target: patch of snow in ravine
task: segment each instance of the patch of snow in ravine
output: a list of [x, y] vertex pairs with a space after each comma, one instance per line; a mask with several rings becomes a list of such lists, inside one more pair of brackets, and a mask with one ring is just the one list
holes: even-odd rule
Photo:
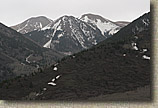
[[147, 52], [147, 49], [143, 49], [143, 52]]
[[[18, 29], [17, 32], [20, 32], [21, 31], [29, 25], [27, 24], [31, 21], [28, 20], [26, 25], [23, 27]], [[27, 32], [26, 30], [25, 32]]]
[[127, 54], [123, 54], [124, 58], [126, 55]]
[[[71, 29], [73, 34], [80, 44], [84, 49], [87, 49], [86, 45], [85, 47], [84, 45], [85, 39], [84, 41], [83, 35], [79, 32], [80, 31], [72, 26], [70, 26]], [[69, 20], [70, 25], [74, 25], [73, 24], [72, 20]]]
[[52, 37], [43, 47], [47, 48], [51, 48]]
[[47, 26], [41, 29], [43, 31], [51, 28], [49, 27], [51, 26]]
[[138, 50], [137, 44], [133, 42], [132, 43], [132, 49], [137, 50]]
[[52, 70], [57, 71], [57, 67], [53, 67], [55, 68]]
[[64, 34], [59, 34], [58, 37], [58, 39], [64, 36], [62, 35]]
[[52, 28], [53, 30], [54, 28], [54, 31], [51, 38], [43, 47], [47, 48], [51, 48], [51, 45], [52, 39], [54, 36], [57, 30], [59, 25], [60, 25], [61, 20], [60, 19], [57, 23], [56, 22]]
[[120, 30], [112, 29], [111, 29], [109, 33], [111, 35], [112, 35], [118, 32]]
[[59, 79], [60, 77], [60, 75], [56, 76], [56, 79]]
[[104, 32], [110, 31], [109, 34], [113, 35], [113, 34], [118, 32], [120, 30], [116, 30], [119, 26], [116, 25], [110, 22], [111, 21], [106, 22], [102, 22], [100, 19], [94, 20], [89, 19], [86, 15], [83, 19], [80, 19], [86, 22], [89, 22], [95, 24], [100, 30], [103, 35], [104, 35]]
[[55, 78], [53, 78], [52, 81], [53, 83], [55, 80]]
[[42, 25], [40, 21], [40, 27], [41, 29], [43, 25]]
[[61, 75], [57, 75], [56, 77], [52, 79], [52, 82], [49, 82], [48, 85], [51, 85], [54, 86], [58, 84], [54, 83], [54, 82], [61, 77]]
[[57, 84], [53, 82], [49, 82], [48, 85], [56, 86], [55, 85]]
[[150, 60], [150, 57], [145, 55], [142, 56], [143, 58], [144, 59]]

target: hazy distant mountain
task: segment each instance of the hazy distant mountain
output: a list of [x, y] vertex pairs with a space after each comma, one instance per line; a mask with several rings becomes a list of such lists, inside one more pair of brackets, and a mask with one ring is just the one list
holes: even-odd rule
[[27, 20], [17, 25], [10, 27], [12, 28], [18, 32], [22, 33], [23, 34], [33, 31], [37, 30], [41, 30], [43, 28], [49, 27], [49, 25], [53, 25], [54, 22], [50, 19], [43, 16], [38, 16], [40, 17], [34, 17], [30, 18]]
[[[85, 22], [79, 19], [72, 16], [64, 16], [62, 17], [61, 17], [54, 22], [54, 24], [51, 28], [47, 29], [43, 29], [40, 31], [36, 31], [28, 33], [24, 36], [26, 36], [32, 39], [40, 44], [44, 47], [54, 49], [65, 54], [70, 54], [81, 51], [81, 50], [89, 48], [94, 45], [95, 45], [99, 42], [105, 40], [107, 37], [101, 34], [100, 30], [95, 26], [91, 25], [93, 24], [88, 24]], [[42, 43], [45, 42], [45, 44]]]
[[8, 27], [0, 23], [0, 81], [9, 77], [11, 77], [22, 74], [27, 74], [31, 73], [35, 70], [36, 70], [41, 66], [46, 65], [50, 63], [52, 63], [63, 57], [63, 55], [57, 52], [50, 49], [46, 49], [40, 46], [36, 43], [28, 38], [23, 36], [23, 35]]
[[[122, 29], [114, 35], [106, 40], [89, 49], [67, 57], [63, 58], [62, 60], [34, 76], [31, 76], [23, 78], [19, 78], [20, 82], [18, 80], [14, 80], [3, 83], [0, 89], [0, 99], [22, 99], [53, 100], [64, 100], [68, 101], [77, 100], [88, 100], [94, 97], [99, 97], [98, 101], [107, 94], [110, 95], [114, 93], [123, 93], [127, 91], [139, 90], [140, 88], [148, 86], [148, 89], [143, 93], [143, 97], [140, 97], [139, 100], [142, 101], [146, 99], [149, 100], [151, 99], [150, 85], [151, 85], [151, 74], [150, 56], [151, 48], [150, 19], [150, 13], [147, 13], [135, 20], [131, 23]], [[135, 94], [131, 96], [127, 97], [124, 101], [131, 100], [138, 101]], [[62, 21], [59, 19], [54, 29], [57, 30], [62, 30], [62, 27], [58, 25], [60, 25]], [[120, 101], [119, 97], [115, 96], [115, 97], [110, 98], [115, 100]], [[135, 92], [139, 95], [140, 92]], [[71, 22], [74, 20], [67, 20]], [[74, 27], [75, 25], [71, 26]]]
[[116, 23], [111, 21], [107, 19], [106, 19], [101, 16], [92, 14], [86, 14], [82, 15], [80, 19], [90, 24], [92, 24], [98, 27], [100, 30], [102, 34], [102, 35], [109, 36], [107, 35], [112, 35], [116, 33], [120, 30], [122, 26], [120, 27], [119, 25], [115, 24]]
[[119, 21], [115, 22], [115, 24], [119, 25], [121, 27], [127, 26], [130, 22], [124, 21]]

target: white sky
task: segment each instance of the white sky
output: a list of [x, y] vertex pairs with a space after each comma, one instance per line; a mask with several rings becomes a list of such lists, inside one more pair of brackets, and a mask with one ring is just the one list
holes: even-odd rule
[[113, 21], [131, 21], [142, 15], [146, 12], [150, 12], [150, 0], [0, 0], [0, 22], [8, 26], [14, 25], [20, 23], [29, 18], [35, 16], [45, 16], [53, 20], [54, 20], [64, 15], [72, 15], [78, 17], [79, 17], [83, 14], [88, 13], [92, 13], [100, 15], [104, 17]]

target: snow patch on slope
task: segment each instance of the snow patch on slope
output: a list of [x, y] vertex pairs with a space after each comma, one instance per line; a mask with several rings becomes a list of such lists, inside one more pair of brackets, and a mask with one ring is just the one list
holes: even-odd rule
[[47, 48], [51, 48], [52, 37], [43, 47]]
[[143, 59], [151, 60], [150, 59], [150, 57], [145, 55], [143, 55]]
[[138, 50], [137, 44], [133, 42], [132, 43], [132, 49], [137, 50]]
[[58, 85], [54, 82], [57, 80], [61, 77], [61, 75], [57, 75], [56, 77], [52, 79], [52, 82], [49, 82], [48, 85], [52, 85], [53, 86]]
[[[83, 36], [77, 29], [72, 26], [70, 26], [71, 29], [73, 34], [81, 45], [84, 49], [87, 49], [86, 45], [85, 47], [84, 44], [85, 40], [84, 40]], [[72, 20], [69, 20], [70, 25], [74, 25], [73, 24]]]
[[47, 48], [51, 48], [52, 39], [54, 36], [58, 28], [61, 21], [60, 20], [56, 23], [55, 23], [53, 27], [51, 28], [55, 30], [54, 31], [51, 38], [43, 47]]
[[[29, 20], [28, 20], [26, 25], [23, 27], [18, 29], [17, 32], [20, 32], [21, 31], [28, 26]], [[28, 32], [26, 31], [25, 31], [26, 33]]]
[[53, 67], [55, 68], [52, 70], [57, 71], [57, 67]]
[[105, 22], [103, 22], [99, 19], [93, 20], [89, 19], [86, 15], [85, 17], [81, 19], [83, 21], [89, 23], [95, 24], [100, 30], [103, 36], [106, 32], [110, 31], [109, 32], [109, 35], [113, 35], [113, 34], [118, 32], [118, 30], [119, 32], [118, 27], [120, 27], [114, 24], [109, 21]]
[[49, 82], [48, 85], [56, 86], [55, 85], [57, 84], [53, 82]]

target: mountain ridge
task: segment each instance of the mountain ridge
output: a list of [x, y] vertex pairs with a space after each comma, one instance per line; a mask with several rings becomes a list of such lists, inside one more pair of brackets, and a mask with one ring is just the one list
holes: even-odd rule
[[[79, 19], [72, 16], [69, 16], [65, 15], [59, 18], [60, 19], [55, 20], [54, 25], [49, 29], [44, 30], [40, 31], [35, 31], [34, 34], [29, 33], [24, 36], [26, 36], [31, 38], [39, 36], [38, 34], [43, 34], [44, 37], [42, 37], [42, 35], [40, 37], [47, 41], [43, 46], [47, 48], [52, 48], [57, 50], [57, 51], [69, 53], [70, 52], [71, 54], [82, 50], [90, 47], [107, 38], [107, 37], [101, 35], [100, 30], [96, 27], [92, 25], [87, 24], [87, 23], [82, 21]], [[36, 39], [38, 38], [33, 38]]]
[[[37, 30], [34, 30], [30, 32], [23, 34], [27, 37], [31, 39], [40, 45], [46, 48], [50, 48], [58, 51], [66, 55], [70, 55], [72, 54], [91, 47], [91, 46], [95, 45], [100, 42], [111, 36], [117, 32], [122, 28], [113, 22], [98, 15], [90, 14], [85, 14], [80, 17], [82, 18], [77, 18], [73, 16], [64, 15], [57, 19], [52, 22], [54, 23], [50, 23], [44, 27]], [[83, 16], [84, 17], [88, 15], [92, 20], [93, 18], [98, 22], [95, 22], [91, 21], [90, 23], [86, 21], [83, 20]], [[57, 27], [58, 26], [61, 28], [56, 29]]]
[[12, 26], [10, 27], [17, 31], [23, 34], [33, 31], [37, 30], [41, 30], [42, 29], [50, 24], [53, 24], [54, 23], [53, 20], [50, 19], [44, 16], [40, 16], [36, 17], [32, 17], [26, 20], [21, 23], [18, 24], [14, 26]]

